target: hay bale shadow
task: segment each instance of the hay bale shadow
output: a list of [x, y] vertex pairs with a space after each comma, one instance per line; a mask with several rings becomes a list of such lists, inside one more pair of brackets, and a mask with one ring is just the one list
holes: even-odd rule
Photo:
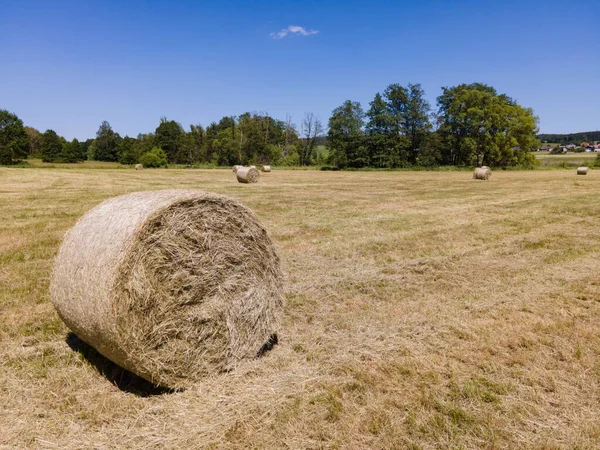
[[109, 381], [122, 391], [134, 394], [141, 397], [147, 397], [176, 392], [177, 390], [157, 386], [121, 367], [106, 358], [95, 349], [83, 341], [74, 332], [69, 332], [65, 340], [68, 346], [73, 350], [77, 352], [103, 376]]

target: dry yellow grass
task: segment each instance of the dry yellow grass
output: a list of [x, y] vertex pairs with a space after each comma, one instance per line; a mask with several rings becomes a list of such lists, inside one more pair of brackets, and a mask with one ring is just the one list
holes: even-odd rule
[[[600, 447], [600, 284], [597, 273], [600, 254], [600, 177], [575, 177], [571, 171], [497, 173], [489, 183], [476, 183], [466, 172], [375, 172], [329, 173], [309, 171], [276, 171], [256, 185], [239, 185], [229, 170], [94, 170], [65, 169], [0, 169], [0, 448], [385, 448], [594, 449]], [[242, 365], [233, 372], [208, 379], [185, 392], [153, 392], [73, 340], [49, 303], [48, 285], [52, 261], [65, 231], [86, 211], [106, 198], [139, 189], [198, 188], [236, 197], [258, 214], [281, 251], [286, 279], [287, 306], [279, 345], [259, 360]]]

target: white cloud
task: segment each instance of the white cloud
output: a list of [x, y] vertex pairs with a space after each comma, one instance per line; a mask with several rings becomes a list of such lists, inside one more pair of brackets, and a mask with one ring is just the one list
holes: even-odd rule
[[317, 34], [320, 32], [317, 30], [308, 30], [303, 27], [294, 25], [291, 25], [284, 29], [283, 29], [276, 33], [274, 32], [269, 35], [274, 39], [280, 39], [285, 37], [290, 34], [294, 34], [302, 36], [308, 36]]

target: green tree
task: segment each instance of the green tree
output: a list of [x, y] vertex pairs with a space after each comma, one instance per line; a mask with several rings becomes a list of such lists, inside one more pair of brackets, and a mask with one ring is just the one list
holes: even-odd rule
[[168, 163], [168, 158], [166, 154], [162, 149], [158, 147], [154, 147], [150, 152], [145, 153], [139, 158], [139, 162], [145, 167], [152, 168], [167, 167]]
[[63, 141], [60, 136], [58, 136], [56, 132], [52, 130], [47, 130], [41, 135], [40, 140], [39, 147], [43, 162], [57, 162], [62, 159]]
[[41, 137], [41, 133], [36, 129], [32, 127], [26, 126], [25, 128], [29, 141], [28, 155], [31, 157], [40, 157], [39, 148], [39, 142]]
[[169, 121], [166, 117], [162, 117], [161, 122], [155, 131], [156, 143], [157, 146], [164, 150], [167, 155], [169, 162], [176, 163], [181, 163], [185, 162], [186, 158], [182, 143], [183, 137], [185, 133], [181, 125], [173, 120]]
[[239, 143], [241, 162], [246, 163], [252, 162], [268, 164], [273, 158], [280, 159], [285, 137], [285, 124], [272, 118], [267, 114], [249, 113], [247, 112], [239, 116], [237, 123], [231, 124], [232, 135]]
[[7, 165], [14, 164], [27, 157], [29, 146], [29, 140], [23, 122], [16, 115], [5, 110], [0, 110], [0, 164]]
[[214, 150], [212, 162], [221, 165], [232, 165], [241, 163], [241, 158], [239, 142], [234, 133], [232, 133], [232, 129], [224, 129], [219, 131], [212, 143], [213, 150]]
[[59, 160], [64, 162], [71, 163], [79, 162], [83, 160], [84, 156], [82, 150], [82, 146], [80, 142], [76, 138], [69, 142], [64, 142], [62, 146], [61, 156], [60, 156]]
[[118, 134], [113, 131], [108, 121], [103, 121], [96, 134], [96, 138], [93, 145], [92, 154], [93, 159], [100, 161], [109, 161], [114, 162], [118, 160], [118, 145], [120, 138]]
[[138, 163], [140, 155], [137, 145], [137, 139], [127, 136], [126, 136], [118, 143], [118, 148], [119, 162], [122, 164], [129, 164], [129, 165]]
[[366, 114], [368, 121], [365, 128], [366, 134], [366, 147], [370, 166], [377, 167], [388, 167], [391, 165], [390, 156], [390, 149], [393, 145], [392, 119], [387, 107], [387, 104], [379, 92], [370, 103], [370, 108]]
[[403, 165], [407, 163], [415, 163], [418, 156], [420, 143], [430, 130], [431, 126], [429, 119], [430, 107], [428, 103], [424, 98], [424, 91], [419, 84], [410, 84], [406, 87], [396, 84], [391, 84], [386, 89], [384, 93], [391, 126], [391, 135], [395, 153], [392, 157], [396, 160], [395, 164]]
[[328, 145], [330, 151], [329, 160], [336, 166], [340, 168], [349, 167], [365, 167], [368, 163], [368, 157], [364, 144], [364, 135], [363, 131], [364, 121], [364, 113], [359, 102], [355, 102], [348, 100], [334, 110], [329, 120]]
[[190, 125], [190, 131], [185, 135], [184, 146], [187, 159], [187, 164], [192, 165], [201, 162], [207, 162], [206, 155], [207, 146], [205, 129], [199, 124], [197, 125]]
[[439, 114], [442, 123], [438, 131], [443, 141], [443, 159], [446, 163], [458, 165], [490, 165], [495, 166], [530, 165], [536, 161], [529, 152], [539, 147], [539, 142], [536, 138], [538, 120], [531, 109], [520, 106], [511, 98], [504, 94], [499, 95], [493, 87], [479, 83], [465, 84], [443, 89], [443, 94], [438, 98]]

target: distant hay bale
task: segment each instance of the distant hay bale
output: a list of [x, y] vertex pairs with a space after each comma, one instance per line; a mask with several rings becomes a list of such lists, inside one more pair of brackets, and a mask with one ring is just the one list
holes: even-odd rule
[[262, 167], [262, 171], [265, 172], [271, 172], [271, 166], [269, 165], [265, 165]]
[[274, 337], [282, 304], [282, 275], [278, 253], [265, 230], [253, 212], [231, 198], [201, 191], [185, 190], [165, 190], [150, 192], [137, 192], [107, 200], [84, 215], [67, 234], [56, 258], [51, 287], [51, 298], [61, 318], [80, 338], [117, 364], [157, 385], [175, 388], [185, 387], [207, 375], [233, 369], [239, 361], [257, 356]]
[[135, 166], [135, 170], [143, 170], [143, 165], [141, 164], [136, 164]]
[[481, 166], [481, 169], [490, 169], [490, 167], [486, 166]]
[[251, 165], [250, 168], [256, 169], [256, 166], [255, 165]]
[[232, 169], [233, 173], [237, 173], [238, 170], [244, 166], [238, 165], [234, 165]]
[[578, 167], [577, 171], [577, 175], [587, 175], [589, 168], [587, 167]]
[[473, 173], [473, 179], [482, 180], [489, 180], [491, 176], [491, 171], [489, 168], [485, 168], [481, 167], [483, 168], [475, 168], [474, 172]]
[[236, 173], [237, 178], [238, 182], [243, 183], [254, 183], [258, 182], [260, 176], [260, 172], [254, 167], [241, 167]]

